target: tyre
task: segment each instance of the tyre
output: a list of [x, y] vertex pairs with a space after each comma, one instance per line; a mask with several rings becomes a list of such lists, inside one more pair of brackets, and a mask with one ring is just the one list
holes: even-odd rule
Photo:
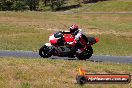
[[89, 48], [82, 53], [80, 54], [76, 54], [76, 57], [80, 60], [84, 60], [88, 59], [92, 56], [93, 52], [93, 50], [91, 46]]
[[49, 50], [51, 50], [45, 45], [43, 46], [39, 49], [39, 55], [44, 58], [47, 58], [52, 56], [52, 54], [49, 54]]

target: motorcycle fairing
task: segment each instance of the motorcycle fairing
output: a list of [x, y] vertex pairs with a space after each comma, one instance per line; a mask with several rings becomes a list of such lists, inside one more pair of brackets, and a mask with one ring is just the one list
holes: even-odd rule
[[56, 46], [52, 45], [49, 43], [45, 43], [45, 44], [50, 50], [54, 49], [58, 52], [61, 53], [70, 52], [71, 50], [66, 46]]
[[57, 46], [59, 47], [54, 47], [57, 52], [62, 53], [70, 52], [71, 51], [68, 47], [64, 46]]

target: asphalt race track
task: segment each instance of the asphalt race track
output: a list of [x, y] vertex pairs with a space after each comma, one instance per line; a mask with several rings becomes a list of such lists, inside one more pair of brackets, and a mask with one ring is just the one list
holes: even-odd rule
[[[132, 63], [132, 57], [130, 56], [116, 56], [102, 55], [94, 55], [89, 59], [88, 60], [88, 61], [97, 62], [108, 62], [123, 63]], [[39, 52], [25, 51], [12, 51], [4, 50], [0, 50], [0, 57], [26, 57], [37, 58], [41, 58], [38, 53]], [[61, 57], [53, 56], [48, 59], [57, 59], [72, 60], [77, 60], [77, 58], [73, 58]]]

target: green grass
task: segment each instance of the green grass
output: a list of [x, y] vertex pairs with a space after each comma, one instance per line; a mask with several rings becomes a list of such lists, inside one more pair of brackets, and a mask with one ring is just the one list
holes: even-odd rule
[[132, 1], [130, 0], [110, 0], [112, 1], [108, 0], [110, 1], [98, 2], [96, 3], [82, 4], [82, 7], [77, 9], [73, 9], [70, 11], [81, 12], [131, 12], [132, 11], [132, 7], [131, 4], [132, 6]]
[[63, 14], [59, 12], [53, 13], [49, 12], [47, 13], [39, 12], [40, 13], [35, 12], [0, 12], [0, 39], [0, 49], [3, 50], [25, 50], [36, 51], [46, 42], [48, 42], [48, 36], [55, 31], [60, 30], [65, 30], [70, 28], [68, 28], [71, 24], [75, 23], [79, 24], [80, 28], [82, 28], [90, 37], [90, 35], [95, 36], [100, 38], [100, 42], [94, 45], [94, 54], [99, 54], [118, 55], [123, 55], [127, 56], [127, 55], [131, 56], [132, 48], [131, 50], [132, 44], [132, 39], [131, 41], [132, 33], [132, 18], [131, 14], [82, 14]]
[[96, 62], [84, 61], [80, 61], [56, 60], [41, 59], [25, 58], [13, 58], [1, 57], [0, 60], [0, 82], [1, 88], [42, 88], [68, 88], [66, 87], [71, 88], [107, 88], [105, 87], [114, 88], [130, 88], [128, 87], [132, 86], [132, 83], [128, 84], [100, 84], [92, 85], [94, 84], [89, 84], [82, 86], [75, 84], [76, 82], [76, 76], [78, 73], [78, 69], [79, 67], [87, 69], [89, 74], [91, 73], [106, 74], [112, 74], [110, 73], [119, 74], [132, 74], [132, 65], [130, 64], [122, 64], [110, 63]]
[[5, 23], [7, 24], [1, 23], [0, 24], [0, 28], [1, 30], [0, 31], [1, 35], [7, 34], [8, 35], [22, 33], [32, 33], [30, 32], [34, 33], [38, 32], [38, 30], [34, 30], [31, 28], [18, 26], [17, 25], [9, 24]]
[[[4, 24], [0, 24], [0, 34], [1, 32], [0, 38], [1, 40], [0, 49], [11, 50], [28, 50], [26, 51], [30, 50], [34, 51], [34, 50], [36, 51], [42, 43], [47, 41], [50, 31], [49, 31], [48, 35], [44, 32], [42, 30], [42, 33], [39, 32], [41, 31], [33, 29], [29, 27], [17, 26], [18, 25]], [[38, 47], [35, 45], [40, 45], [38, 46]]]
[[119, 35], [118, 36], [111, 34], [106, 34], [108, 35], [104, 34], [105, 35], [98, 35], [99, 39], [100, 37], [100, 42], [92, 47], [94, 47], [94, 50], [95, 54], [100, 54], [100, 51], [102, 54], [106, 54], [109, 55], [107, 54], [112, 55], [119, 55], [117, 56], [121, 55], [128, 56], [132, 56], [132, 40], [130, 36], [130, 38], [125, 36]]

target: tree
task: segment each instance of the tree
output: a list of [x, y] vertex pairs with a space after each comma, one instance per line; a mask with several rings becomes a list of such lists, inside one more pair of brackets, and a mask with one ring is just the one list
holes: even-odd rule
[[44, 5], [47, 6], [48, 1], [51, 1], [49, 0], [42, 0], [43, 3], [44, 1]]
[[1, 9], [5, 11], [8, 10], [12, 10], [13, 0], [1, 0]]
[[64, 0], [51, 0], [51, 2], [50, 6], [52, 11], [54, 11], [59, 8], [64, 4]]
[[82, 2], [86, 4], [87, 3], [101, 1], [107, 1], [105, 0], [72, 0], [72, 2], [73, 2], [77, 5], [72, 5], [68, 7], [66, 5], [65, 7], [63, 6], [65, 3], [69, 3], [67, 2], [71, 0], [0, 0], [0, 10], [4, 11], [8, 10], [10, 11], [14, 10], [18, 11], [27, 10], [35, 11], [37, 10], [41, 11], [48, 8], [48, 10], [51, 9], [53, 11], [60, 10], [66, 8], [75, 8], [81, 5]]
[[26, 4], [27, 0], [0, 0], [0, 10], [6, 11], [9, 10], [7, 11], [16, 10], [24, 10], [28, 9], [27, 2]]
[[27, 4], [28, 4], [30, 10], [33, 11], [33, 10], [36, 11], [37, 9], [38, 4], [39, 6], [39, 0], [27, 0]]
[[12, 6], [13, 10], [20, 11], [24, 10], [29, 9], [28, 4], [27, 6], [26, 0], [17, 0], [16, 2], [15, 0]]

